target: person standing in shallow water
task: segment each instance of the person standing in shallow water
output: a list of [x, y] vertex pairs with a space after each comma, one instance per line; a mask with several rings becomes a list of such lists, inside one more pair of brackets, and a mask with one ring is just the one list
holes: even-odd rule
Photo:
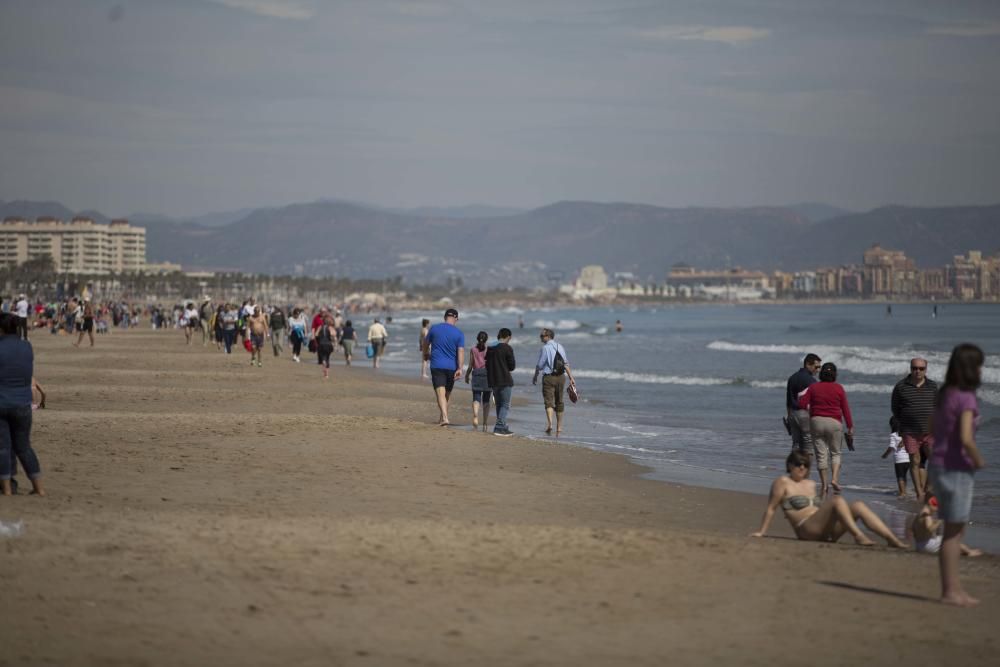
[[802, 367], [787, 380], [786, 387], [786, 417], [788, 429], [792, 439], [792, 448], [798, 450], [813, 453], [813, 446], [810, 428], [810, 416], [808, 410], [799, 408], [798, 401], [807, 388], [816, 382], [815, 374], [819, 371], [822, 364], [820, 356], [809, 352], [804, 358]]
[[982, 350], [975, 345], [963, 344], [954, 348], [950, 358], [945, 380], [939, 393], [931, 420], [933, 443], [930, 466], [930, 482], [939, 504], [939, 516], [945, 523], [943, 538], [939, 553], [939, 564], [942, 592], [941, 601], [947, 604], [966, 607], [980, 603], [964, 590], [959, 579], [959, 565], [963, 535], [971, 514], [975, 471], [984, 467], [985, 462], [977, 446], [975, 437], [980, 417], [976, 392], [981, 383], [981, 374], [984, 358]]
[[938, 391], [937, 383], [927, 377], [928, 361], [920, 357], [910, 360], [910, 373], [895, 385], [891, 399], [891, 412], [898, 422], [903, 444], [910, 459], [910, 471], [918, 501], [923, 500], [926, 483], [926, 467], [932, 444], [932, 437], [930, 431], [930, 419], [933, 412]]

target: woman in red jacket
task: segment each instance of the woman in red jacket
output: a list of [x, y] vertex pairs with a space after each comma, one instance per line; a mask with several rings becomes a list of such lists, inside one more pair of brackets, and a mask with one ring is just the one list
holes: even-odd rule
[[[821, 484], [821, 496], [826, 496], [831, 486], [835, 493], [840, 493], [839, 477], [841, 466], [841, 442], [843, 438], [841, 419], [846, 424], [848, 437], [853, 438], [853, 422], [846, 395], [842, 386], [836, 382], [837, 368], [833, 363], [827, 362], [820, 368], [820, 382], [812, 384], [799, 398], [799, 409], [808, 409], [810, 414], [810, 426]], [[828, 486], [827, 479], [827, 468], [832, 468], [832, 474]]]

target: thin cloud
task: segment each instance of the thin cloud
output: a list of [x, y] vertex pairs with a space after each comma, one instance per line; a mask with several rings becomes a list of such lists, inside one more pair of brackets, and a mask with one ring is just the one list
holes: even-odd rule
[[772, 32], [768, 29], [745, 26], [715, 26], [693, 25], [666, 25], [644, 30], [639, 33], [643, 38], [657, 40], [671, 40], [702, 41], [726, 43], [732, 45], [744, 44], [769, 37]]
[[961, 23], [952, 23], [932, 26], [927, 29], [927, 33], [935, 35], [976, 38], [983, 37], [991, 37], [1000, 36], [1000, 22], [963, 22]]
[[453, 11], [451, 7], [444, 3], [431, 1], [419, 0], [411, 0], [404, 2], [400, 2], [394, 3], [394, 7], [399, 13], [410, 16], [424, 18], [435, 18], [449, 15]]
[[296, 0], [209, 0], [233, 9], [241, 10], [265, 17], [295, 20], [307, 20], [315, 17], [315, 11]]

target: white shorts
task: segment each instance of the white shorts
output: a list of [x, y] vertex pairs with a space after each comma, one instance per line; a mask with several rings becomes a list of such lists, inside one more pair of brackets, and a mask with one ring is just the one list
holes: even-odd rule
[[917, 541], [915, 544], [915, 548], [918, 553], [922, 553], [935, 554], [939, 552], [943, 538], [941, 535], [936, 535], [925, 541]]

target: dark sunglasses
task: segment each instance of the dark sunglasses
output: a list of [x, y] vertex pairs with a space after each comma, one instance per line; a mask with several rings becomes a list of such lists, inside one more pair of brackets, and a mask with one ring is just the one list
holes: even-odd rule
[[928, 367], [924, 366], [911, 366], [910, 369], [913, 370], [919, 370], [924, 371]]

